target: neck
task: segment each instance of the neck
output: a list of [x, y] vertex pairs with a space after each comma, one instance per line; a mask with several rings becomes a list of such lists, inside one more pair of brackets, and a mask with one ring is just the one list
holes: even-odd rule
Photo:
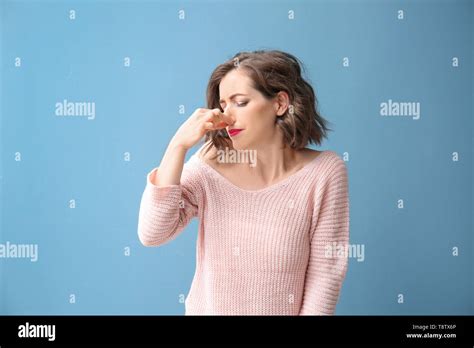
[[298, 151], [295, 150], [283, 145], [283, 143], [278, 144], [269, 144], [258, 146], [256, 149], [256, 165], [253, 167], [249, 167], [249, 172], [260, 181], [269, 185], [283, 177], [294, 167], [297, 160]]

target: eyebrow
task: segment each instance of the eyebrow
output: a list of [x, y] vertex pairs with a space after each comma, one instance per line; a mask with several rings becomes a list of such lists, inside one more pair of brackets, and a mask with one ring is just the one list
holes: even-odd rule
[[[240, 95], [247, 96], [247, 94], [240, 93], [236, 93], [232, 95], [228, 98], [231, 99], [232, 99], [236, 96]], [[224, 100], [220, 99], [219, 102], [220, 103], [224, 102]]]

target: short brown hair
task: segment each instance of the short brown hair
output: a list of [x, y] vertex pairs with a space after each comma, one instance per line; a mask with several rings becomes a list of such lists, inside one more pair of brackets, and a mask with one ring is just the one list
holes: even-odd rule
[[[212, 73], [208, 83], [206, 95], [207, 99], [207, 108], [212, 109], [218, 108], [222, 111], [219, 101], [219, 85], [226, 74], [235, 69], [244, 69], [252, 81], [252, 87], [260, 92], [265, 98], [269, 100], [276, 96], [279, 91], [285, 91], [289, 97], [289, 102], [292, 106], [293, 112], [286, 111], [282, 117], [277, 117], [276, 124], [282, 129], [285, 144], [294, 149], [302, 149], [310, 143], [321, 144], [323, 138], [327, 138], [327, 132], [333, 130], [327, 127], [329, 122], [322, 117], [318, 111], [317, 99], [311, 85], [302, 77], [301, 72], [305, 68], [298, 58], [288, 53], [277, 50], [259, 50], [251, 52], [240, 52], [236, 54], [229, 60], [217, 66]], [[217, 149], [232, 148], [232, 144], [225, 129], [208, 131], [205, 136], [205, 142]], [[205, 153], [212, 147], [208, 146]]]

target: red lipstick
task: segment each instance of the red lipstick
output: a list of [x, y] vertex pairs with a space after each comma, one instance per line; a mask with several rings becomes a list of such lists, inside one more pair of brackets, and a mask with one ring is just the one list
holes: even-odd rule
[[230, 129], [229, 128], [228, 133], [231, 137], [233, 137], [237, 135], [242, 131], [244, 130], [242, 129]]

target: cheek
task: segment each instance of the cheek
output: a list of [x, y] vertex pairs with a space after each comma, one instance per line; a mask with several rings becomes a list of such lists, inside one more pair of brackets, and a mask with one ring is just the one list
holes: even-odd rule
[[267, 105], [264, 105], [257, 108], [256, 109], [254, 113], [258, 118], [258, 121], [262, 128], [268, 129], [268, 128], [273, 126], [275, 123], [275, 115], [272, 108]]
[[246, 124], [252, 124], [253, 127], [257, 128], [261, 125], [266, 127], [274, 123], [274, 116], [272, 112], [272, 109], [265, 105], [253, 104], [254, 105], [249, 105], [241, 109], [237, 115], [239, 116], [240, 120]]

